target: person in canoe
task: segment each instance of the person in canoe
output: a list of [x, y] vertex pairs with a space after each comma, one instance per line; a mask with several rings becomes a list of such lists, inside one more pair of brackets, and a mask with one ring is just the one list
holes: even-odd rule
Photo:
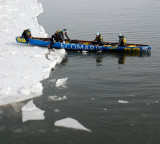
[[67, 29], [62, 29], [64, 30], [57, 30], [54, 35], [52, 35], [50, 39], [51, 43], [47, 46], [49, 47], [56, 42], [63, 42], [65, 45], [65, 40], [64, 36], [66, 36], [68, 41], [70, 41], [70, 39], [67, 34], [68, 33]]
[[31, 31], [30, 29], [27, 29], [23, 31], [22, 36], [22, 38], [23, 36], [28, 44], [28, 41], [29, 43], [28, 38], [32, 38]]
[[92, 43], [93, 44], [99, 44], [101, 47], [103, 44], [103, 36], [102, 38], [101, 33], [100, 35], [98, 31], [96, 34], [96, 38], [95, 39]]
[[126, 45], [126, 39], [120, 32], [118, 35], [119, 39], [118, 46], [120, 46], [125, 47]]

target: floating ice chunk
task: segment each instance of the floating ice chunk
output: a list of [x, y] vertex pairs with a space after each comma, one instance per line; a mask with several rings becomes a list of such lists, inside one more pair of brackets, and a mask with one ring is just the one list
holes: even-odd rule
[[107, 111], [107, 108], [104, 108], [104, 111]]
[[97, 53], [102, 53], [102, 50], [98, 50], [100, 51], [97, 51]]
[[89, 52], [84, 50], [81, 52], [85, 55]]
[[70, 117], [60, 120], [57, 121], [53, 124], [58, 127], [63, 127], [75, 129], [84, 130], [90, 132], [92, 131], [88, 129], [82, 125], [76, 120], [72, 118], [68, 118]]
[[54, 109], [54, 113], [55, 112], [57, 113], [61, 111], [58, 109]]
[[43, 88], [41, 83], [35, 83], [37, 84], [33, 84], [30, 91], [33, 93], [41, 93]]
[[122, 103], [125, 104], [130, 102], [123, 100], [122, 100], [118, 100], [118, 103]]
[[94, 100], [94, 98], [91, 98], [91, 100]]
[[44, 120], [45, 119], [44, 114], [45, 111], [41, 110], [42, 109], [37, 108], [33, 102], [33, 100], [30, 101], [20, 109], [22, 109], [22, 121], [24, 122], [30, 120]]
[[49, 80], [49, 82], [54, 83], [56, 82], [56, 79], [53, 79]]
[[66, 100], [68, 98], [65, 96], [61, 97], [55, 96], [49, 96], [49, 100], [54, 101], [59, 101]]
[[56, 87], [61, 89], [62, 88], [66, 88], [67, 86], [66, 85], [68, 78], [66, 77], [67, 78], [58, 79], [56, 82]]

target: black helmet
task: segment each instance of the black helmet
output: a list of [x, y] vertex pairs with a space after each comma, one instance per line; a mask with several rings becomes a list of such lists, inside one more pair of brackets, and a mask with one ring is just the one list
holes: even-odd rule
[[29, 30], [28, 28], [27, 31], [31, 32], [30, 28]]

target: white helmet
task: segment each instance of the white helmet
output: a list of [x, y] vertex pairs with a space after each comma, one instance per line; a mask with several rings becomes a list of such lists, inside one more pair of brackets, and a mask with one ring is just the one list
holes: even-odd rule
[[97, 32], [96, 35], [99, 35], [99, 32]]

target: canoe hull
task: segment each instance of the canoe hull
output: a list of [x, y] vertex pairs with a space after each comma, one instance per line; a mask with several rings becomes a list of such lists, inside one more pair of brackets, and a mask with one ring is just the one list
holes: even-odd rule
[[[130, 47], [111, 46], [111, 45], [102, 46], [94, 45], [90, 45], [83, 43], [85, 44], [71, 43], [66, 43], [64, 44], [60, 42], [56, 42], [55, 44], [51, 45], [52, 47], [60, 49], [62, 48], [67, 50], [84, 51], [106, 51], [110, 50], [113, 51], [117, 50], [124, 51], [142, 51], [149, 52], [151, 51], [151, 47], [146, 45], [138, 46], [131, 45]], [[45, 47], [51, 43], [48, 41], [37, 39], [28, 39], [29, 43], [29, 44], [34, 45]], [[27, 44], [26, 40], [24, 38], [20, 37], [16, 37], [16, 41], [19, 43]]]

